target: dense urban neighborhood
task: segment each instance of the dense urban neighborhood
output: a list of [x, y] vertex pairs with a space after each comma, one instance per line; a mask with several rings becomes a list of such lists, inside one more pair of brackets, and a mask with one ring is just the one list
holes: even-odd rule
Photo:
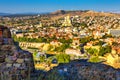
[[[71, 11], [58, 10], [58, 11], [47, 14], [41, 14], [29, 16], [15, 16], [7, 17], [9, 16], [0, 17], [0, 72], [1, 80], [5, 80], [6, 77], [3, 77], [3, 75], [7, 75], [10, 73], [13, 78], [15, 79], [8, 79], [11, 80], [25, 80], [25, 78], [29, 78], [32, 76], [33, 80], [96, 80], [96, 79], [101, 80], [120, 80], [120, 15], [118, 14], [109, 13], [103, 12], [97, 12], [89, 10], [84, 10], [86, 11], [81, 10]], [[17, 76], [18, 77], [14, 77], [16, 74], [11, 74], [10, 71], [11, 69], [12, 71], [16, 70]], [[28, 74], [29, 72], [29, 75], [20, 75], [23, 74]], [[56, 75], [57, 76], [53, 77], [55, 73]], [[35, 76], [39, 77], [39, 79], [36, 78]], [[40, 71], [39, 73], [36, 71]]]

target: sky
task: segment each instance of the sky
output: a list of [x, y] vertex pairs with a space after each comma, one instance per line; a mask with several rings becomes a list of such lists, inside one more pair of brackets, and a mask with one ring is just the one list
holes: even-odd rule
[[35, 12], [39, 13], [44, 12], [52, 12], [58, 10], [88, 10], [103, 11], [120, 11], [120, 0], [0, 0], [0, 12], [9, 13], [20, 13]]

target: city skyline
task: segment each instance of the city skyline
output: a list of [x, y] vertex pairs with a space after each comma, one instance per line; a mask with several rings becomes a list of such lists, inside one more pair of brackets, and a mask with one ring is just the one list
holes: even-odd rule
[[115, 12], [120, 11], [120, 4], [119, 6], [120, 1], [118, 0], [113, 0], [115, 1], [111, 0], [68, 0], [70, 1], [64, 0], [18, 0], [20, 1], [16, 0], [1, 0], [0, 5], [0, 12], [9, 13], [17, 13], [32, 12], [39, 12], [37, 13], [44, 12], [52, 12], [58, 10], [88, 10], [103, 11], [111, 11]]

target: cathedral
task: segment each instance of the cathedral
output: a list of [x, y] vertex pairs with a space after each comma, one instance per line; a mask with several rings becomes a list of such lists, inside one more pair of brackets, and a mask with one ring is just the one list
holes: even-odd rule
[[64, 21], [62, 25], [63, 26], [72, 26], [72, 22], [70, 18], [70, 16], [66, 16]]

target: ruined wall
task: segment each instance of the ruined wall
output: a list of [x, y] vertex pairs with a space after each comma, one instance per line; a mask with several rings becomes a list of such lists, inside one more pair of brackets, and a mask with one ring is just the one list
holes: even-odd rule
[[11, 37], [11, 35], [10, 31], [7, 27], [1, 26], [0, 27], [0, 28], [2, 32], [1, 34], [2, 34], [0, 38], [0, 79], [3, 80], [21, 80], [27, 78], [34, 69], [34, 65], [33, 61], [32, 54], [26, 51], [23, 51], [23, 50], [16, 48], [19, 47], [15, 45], [14, 42], [14, 41]]

